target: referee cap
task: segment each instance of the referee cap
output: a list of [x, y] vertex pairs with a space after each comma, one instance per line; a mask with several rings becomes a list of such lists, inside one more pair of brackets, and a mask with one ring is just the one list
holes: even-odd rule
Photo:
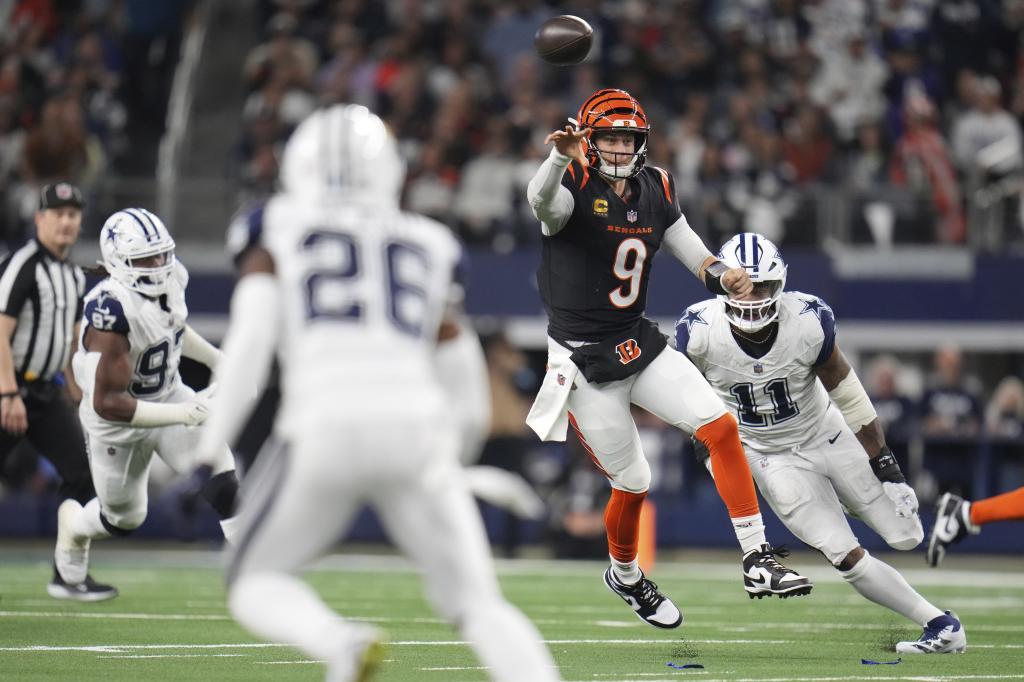
[[81, 191], [75, 186], [66, 182], [61, 182], [45, 185], [40, 192], [40, 201], [39, 210], [54, 209], [70, 206], [80, 209], [83, 207], [84, 203]]

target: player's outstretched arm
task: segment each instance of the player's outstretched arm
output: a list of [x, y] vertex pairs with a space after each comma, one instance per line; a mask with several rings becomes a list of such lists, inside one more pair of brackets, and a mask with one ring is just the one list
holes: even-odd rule
[[893, 501], [898, 515], [908, 518], [916, 514], [919, 506], [916, 495], [907, 482], [894, 455], [886, 444], [883, 430], [868, 396], [856, 374], [836, 343], [830, 357], [814, 370], [856, 437], [866, 451], [876, 477], [881, 481], [886, 495]]
[[176, 424], [197, 425], [203, 422], [209, 413], [203, 396], [182, 403], [167, 403], [137, 400], [128, 391], [133, 375], [129, 341], [125, 335], [116, 332], [101, 331], [89, 326], [86, 332], [84, 342], [90, 354], [98, 355], [95, 370], [93, 398], [93, 408], [100, 417], [108, 421], [129, 423], [132, 427], [149, 428]]
[[182, 353], [184, 356], [194, 360], [206, 366], [212, 370], [216, 369], [222, 355], [220, 350], [204, 338], [189, 325], [186, 325], [182, 341]]
[[671, 253], [701, 281], [711, 293], [718, 295], [731, 295], [742, 297], [752, 292], [753, 286], [748, 274], [743, 268], [729, 268], [712, 254], [699, 236], [691, 229], [685, 216], [681, 215], [666, 231], [662, 245]]
[[231, 299], [229, 324], [222, 347], [222, 355], [214, 375], [218, 388], [211, 407], [212, 416], [204, 428], [199, 447], [199, 458], [201, 465], [206, 456], [213, 457], [220, 453], [225, 443], [232, 443], [240, 433], [255, 403], [259, 388], [264, 386], [270, 371], [280, 326], [280, 295], [273, 258], [263, 247], [253, 246], [246, 250], [239, 263], [239, 279]]
[[567, 126], [564, 131], [554, 131], [546, 137], [545, 143], [554, 145], [548, 157], [541, 165], [527, 186], [527, 197], [535, 216], [541, 221], [543, 233], [548, 236], [554, 235], [564, 227], [571, 215], [574, 207], [573, 194], [561, 184], [562, 178], [570, 162], [576, 160], [582, 165], [587, 165], [583, 142], [590, 134], [590, 128], [578, 132], [571, 126]]

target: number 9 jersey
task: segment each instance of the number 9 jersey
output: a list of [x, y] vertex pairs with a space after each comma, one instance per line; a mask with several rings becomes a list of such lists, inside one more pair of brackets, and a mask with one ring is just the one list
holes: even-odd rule
[[628, 330], [642, 317], [645, 307], [652, 258], [661, 245], [666, 232], [682, 215], [675, 198], [674, 182], [668, 172], [647, 165], [628, 181], [632, 193], [627, 202], [618, 196], [610, 184], [573, 160], [560, 181], [573, 197], [573, 211], [564, 227], [556, 233], [542, 239], [542, 259], [537, 271], [538, 285], [549, 320], [548, 334], [557, 340], [598, 342]]
[[[350, 415], [395, 408], [393, 400], [400, 396], [402, 410], [436, 415], [444, 408], [432, 359], [439, 327], [450, 307], [461, 303], [462, 287], [456, 280], [462, 261], [462, 248], [447, 227], [427, 218], [361, 202], [310, 202], [284, 192], [271, 198], [265, 205], [236, 219], [228, 230], [228, 249], [238, 258], [250, 247], [259, 245], [271, 254], [282, 295], [282, 320], [268, 320], [268, 333], [277, 333], [278, 358], [282, 371], [282, 424], [295, 424], [314, 403], [338, 414]], [[319, 402], [309, 395], [324, 397]]]
[[761, 359], [750, 356], [736, 342], [722, 301], [716, 298], [691, 305], [676, 324], [677, 349], [687, 355], [737, 418], [742, 442], [747, 451], [763, 455], [785, 452], [802, 445], [817, 433], [831, 404], [827, 391], [818, 379], [813, 369], [830, 358], [835, 346], [835, 322], [833, 312], [824, 301], [812, 295], [786, 291], [779, 300], [778, 333], [770, 349]]

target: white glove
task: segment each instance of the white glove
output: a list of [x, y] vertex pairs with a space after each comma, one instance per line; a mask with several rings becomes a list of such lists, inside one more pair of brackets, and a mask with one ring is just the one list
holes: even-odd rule
[[184, 411], [182, 423], [188, 426], [197, 426], [202, 424], [208, 418], [210, 413], [208, 399], [201, 391], [195, 395], [191, 400], [183, 403]]
[[917, 496], [913, 489], [906, 483], [882, 482], [883, 491], [886, 495], [894, 504], [897, 515], [903, 518], [912, 518], [917, 514], [919, 507]]

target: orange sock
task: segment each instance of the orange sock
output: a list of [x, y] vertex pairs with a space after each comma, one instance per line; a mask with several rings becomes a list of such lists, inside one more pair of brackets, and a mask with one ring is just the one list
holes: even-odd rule
[[732, 414], [726, 414], [699, 428], [696, 433], [697, 438], [703, 442], [710, 452], [715, 484], [731, 518], [754, 516], [760, 513], [752, 476], [740, 441], [737, 423]]
[[609, 501], [606, 507], [604, 519], [608, 538], [609, 553], [616, 562], [627, 563], [637, 559], [641, 511], [648, 492], [636, 493], [628, 492], [613, 488]]
[[1017, 520], [1024, 519], [1024, 486], [1017, 490], [981, 500], [972, 503], [970, 507], [971, 522], [980, 526], [994, 521]]

